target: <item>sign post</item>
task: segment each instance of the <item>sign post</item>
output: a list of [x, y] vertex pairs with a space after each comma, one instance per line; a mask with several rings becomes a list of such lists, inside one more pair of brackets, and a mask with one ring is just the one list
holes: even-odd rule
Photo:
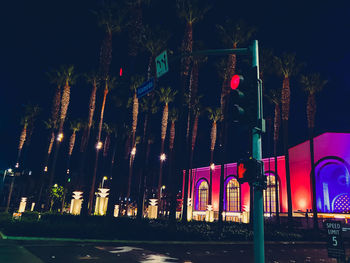
[[342, 234], [342, 230], [341, 221], [325, 221], [325, 228], [327, 231], [327, 243], [328, 257], [337, 259], [337, 262], [345, 262], [345, 251], [343, 243]]

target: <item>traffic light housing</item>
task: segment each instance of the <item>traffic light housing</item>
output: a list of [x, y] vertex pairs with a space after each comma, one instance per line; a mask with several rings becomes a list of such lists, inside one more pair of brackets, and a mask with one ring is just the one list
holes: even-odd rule
[[247, 182], [256, 186], [263, 187], [261, 188], [266, 189], [267, 182], [267, 178], [264, 174], [263, 162], [250, 157], [251, 158], [241, 159], [241, 160], [237, 162], [237, 174], [236, 178], [240, 184]]
[[242, 118], [245, 113], [245, 111], [243, 107], [245, 95], [242, 91], [241, 88], [244, 84], [244, 77], [241, 75], [236, 74], [231, 77], [230, 85], [231, 89], [231, 92], [229, 100], [229, 106], [231, 111], [232, 109], [232, 121], [237, 122]]

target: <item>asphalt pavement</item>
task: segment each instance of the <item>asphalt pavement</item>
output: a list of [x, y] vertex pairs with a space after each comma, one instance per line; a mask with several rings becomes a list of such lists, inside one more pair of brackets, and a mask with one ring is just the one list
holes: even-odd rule
[[[95, 262], [102, 263], [106, 262], [170, 263], [174, 262], [189, 263], [244, 262], [244, 263], [253, 262], [253, 248], [251, 243], [194, 243], [164, 242], [147, 243], [137, 242], [129, 243], [125, 242], [101, 243], [58, 241], [0, 240], [0, 263], [15, 263], [19, 262], [28, 263], [57, 263]], [[336, 260], [327, 257], [326, 243], [267, 243], [265, 246], [266, 262], [276, 263], [293, 262], [332, 262], [336, 263]], [[350, 255], [349, 248], [346, 254]]]

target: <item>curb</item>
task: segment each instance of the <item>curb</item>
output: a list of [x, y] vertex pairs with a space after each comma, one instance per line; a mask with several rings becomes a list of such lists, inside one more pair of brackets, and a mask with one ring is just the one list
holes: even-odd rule
[[[126, 244], [124, 243], [133, 244], [163, 244], [167, 245], [171, 244], [176, 245], [237, 245], [252, 245], [254, 241], [192, 241], [159, 241], [137, 240], [116, 240], [94, 239], [90, 239], [68, 238], [60, 238], [38, 237], [34, 237], [12, 236], [8, 236], [4, 234], [0, 231], [0, 235], [1, 239], [7, 240], [28, 241], [49, 241], [62, 242], [83, 243], [81, 242], [88, 243], [119, 243]], [[290, 242], [286, 241], [265, 241], [265, 244], [290, 245], [325, 245], [328, 243], [319, 241], [315, 242], [303, 241], [294, 241]]]

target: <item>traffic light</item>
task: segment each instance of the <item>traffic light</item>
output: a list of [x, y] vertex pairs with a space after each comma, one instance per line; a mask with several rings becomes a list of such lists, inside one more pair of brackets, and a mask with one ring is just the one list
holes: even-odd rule
[[240, 184], [247, 182], [254, 185], [255, 186], [259, 186], [263, 188], [264, 189], [266, 189], [266, 176], [264, 175], [263, 162], [250, 157], [251, 158], [241, 159], [237, 164], [237, 174], [236, 178]]
[[241, 75], [236, 75], [238, 74], [231, 76], [230, 86], [232, 91], [230, 97], [229, 106], [232, 110], [232, 119], [234, 122], [238, 122], [243, 116], [245, 113], [245, 111], [243, 107], [245, 95], [244, 94], [240, 88], [242, 87], [244, 82], [244, 77]]

